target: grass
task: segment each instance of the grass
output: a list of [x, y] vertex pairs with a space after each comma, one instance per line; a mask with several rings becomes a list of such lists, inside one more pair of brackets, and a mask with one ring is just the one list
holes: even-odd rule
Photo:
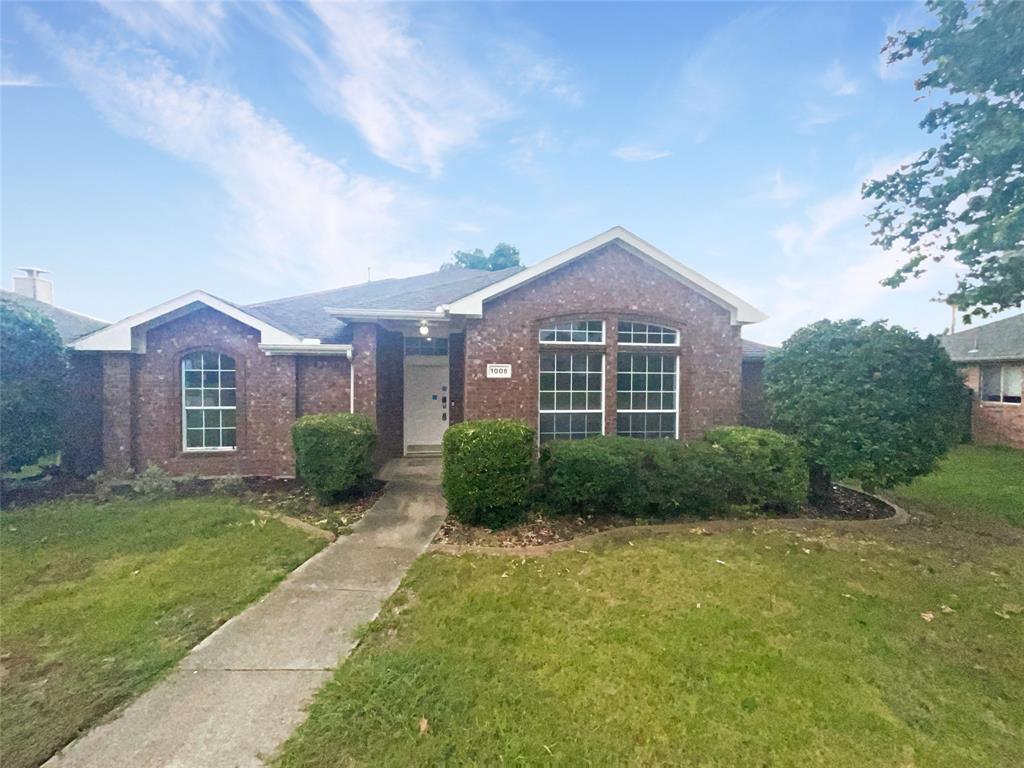
[[1024, 527], [1024, 450], [1002, 447], [986, 447], [967, 445], [955, 449], [942, 463], [938, 472], [918, 479], [911, 485], [897, 489], [895, 496], [902, 503], [932, 514], [952, 518], [965, 515], [981, 518], [1001, 518], [1016, 526]]
[[183, 657], [195, 643], [260, 596], [324, 544], [278, 522], [258, 519], [251, 508], [227, 498], [206, 497], [197, 499], [157, 501], [120, 500], [106, 505], [80, 501], [52, 502], [0, 513], [0, 586], [2, 625], [3, 700], [0, 748], [5, 766], [35, 766], [87, 727], [144, 690]]
[[[429, 555], [419, 559], [356, 651], [314, 701], [309, 718], [276, 757], [277, 768], [358, 765], [502, 764], [740, 766], [1018, 766], [1024, 740], [1024, 533], [997, 518], [982, 536], [962, 527], [958, 516], [922, 519], [903, 527], [869, 526], [843, 532], [812, 521], [801, 531], [772, 530], [769, 522], [744, 523], [728, 534], [686, 535], [596, 545], [539, 558]], [[962, 483], [951, 483], [971, 513], [1004, 516], [1001, 494], [965, 465], [1013, 463], [1014, 457], [968, 449], [955, 454], [941, 472], [970, 477], [985, 486], [971, 497]], [[913, 485], [900, 498], [914, 510], [914, 497], [943, 499], [943, 491]]]

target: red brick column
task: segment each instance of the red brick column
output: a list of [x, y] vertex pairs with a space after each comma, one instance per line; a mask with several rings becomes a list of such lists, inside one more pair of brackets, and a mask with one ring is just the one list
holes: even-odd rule
[[354, 387], [354, 412], [365, 414], [375, 421], [377, 416], [377, 353], [378, 329], [376, 325], [371, 323], [354, 323], [353, 328], [353, 355], [351, 367], [352, 376], [351, 380]]
[[128, 353], [104, 353], [102, 360], [102, 405], [103, 437], [102, 441], [103, 467], [105, 471], [115, 475], [125, 475], [132, 467], [132, 410], [133, 406], [132, 389], [132, 355]]

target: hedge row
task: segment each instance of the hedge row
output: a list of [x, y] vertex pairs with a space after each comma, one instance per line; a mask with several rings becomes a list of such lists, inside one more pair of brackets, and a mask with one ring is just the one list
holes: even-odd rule
[[517, 522], [531, 501], [543, 501], [556, 512], [570, 514], [615, 513], [636, 517], [713, 516], [738, 505], [751, 510], [789, 511], [798, 506], [807, 496], [808, 472], [804, 451], [793, 439], [773, 431], [741, 427], [712, 429], [703, 440], [688, 444], [670, 440], [646, 441], [622, 437], [598, 437], [575, 441], [558, 441], [547, 444], [541, 452], [537, 482], [532, 481], [534, 432], [517, 421], [475, 421], [455, 425], [445, 433], [443, 487], [451, 515], [464, 522], [497, 527]]

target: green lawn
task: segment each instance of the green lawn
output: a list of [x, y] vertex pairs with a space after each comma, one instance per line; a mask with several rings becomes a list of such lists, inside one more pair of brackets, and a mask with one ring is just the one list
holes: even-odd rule
[[166, 501], [119, 501], [108, 504], [63, 501], [3, 512], [0, 516], [0, 653], [3, 669], [0, 748], [5, 766], [35, 766], [84, 729], [149, 686], [203, 637], [266, 591], [324, 544], [275, 521], [261, 521], [250, 507], [224, 497]]
[[942, 462], [939, 471], [915, 481], [912, 485], [898, 489], [895, 495], [900, 502], [922, 511], [953, 518], [964, 516], [1001, 518], [1017, 526], [1024, 527], [1024, 451], [1010, 448], [969, 446], [958, 447]]
[[[769, 523], [747, 522], [729, 534], [688, 535], [596, 545], [539, 558], [428, 555], [418, 560], [359, 648], [316, 699], [309, 718], [278, 756], [277, 767], [468, 764], [755, 766], [1019, 766], [1024, 742], [1024, 532], [997, 520], [982, 534], [960, 527], [956, 517], [930, 518], [902, 527], [839, 532], [813, 522], [803, 531], [771, 531]], [[977, 495], [959, 497], [973, 511], [1005, 514], [997, 500], [1008, 478], [980, 479]], [[970, 449], [958, 451], [942, 471], [970, 478], [985, 455], [1010, 466], [1020, 458]], [[910, 506], [911, 495], [925, 493], [917, 484], [900, 498]]]

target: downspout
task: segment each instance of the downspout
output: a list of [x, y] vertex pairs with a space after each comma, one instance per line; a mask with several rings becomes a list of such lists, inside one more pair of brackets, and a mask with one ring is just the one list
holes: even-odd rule
[[346, 356], [350, 364], [350, 413], [354, 413], [354, 387], [355, 383], [354, 368], [353, 354], [351, 349], [346, 351]]

